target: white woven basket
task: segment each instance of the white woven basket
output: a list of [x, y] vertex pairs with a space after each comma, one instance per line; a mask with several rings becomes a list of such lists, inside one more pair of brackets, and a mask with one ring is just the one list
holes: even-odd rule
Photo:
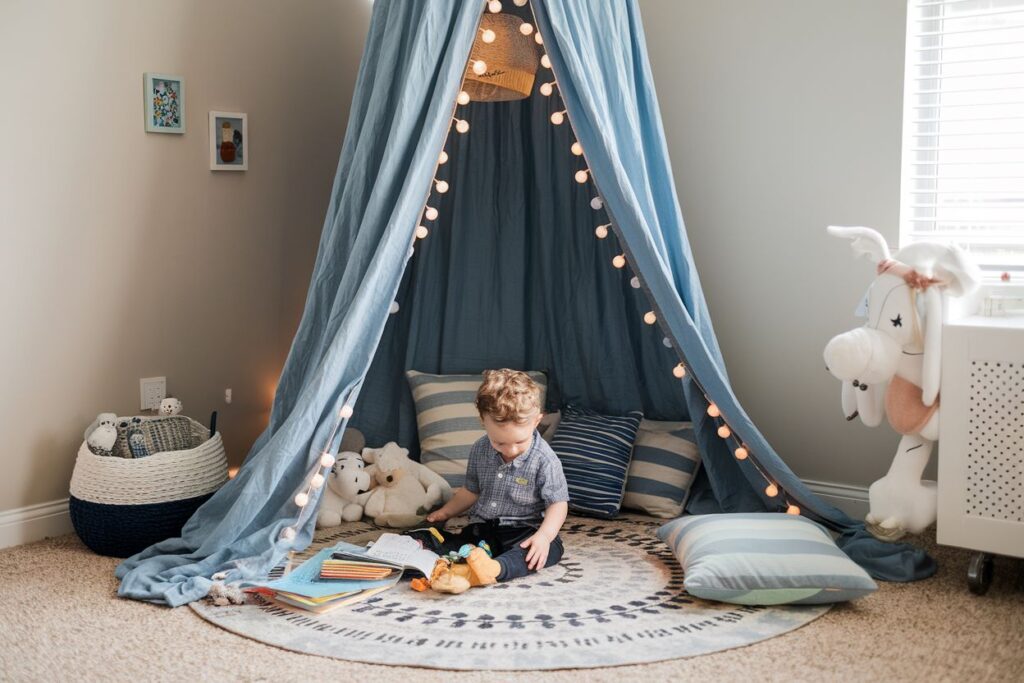
[[137, 505], [169, 502], [198, 497], [214, 492], [228, 480], [227, 461], [220, 433], [209, 436], [208, 427], [190, 419], [193, 436], [205, 440], [194, 449], [158, 453], [135, 459], [95, 455], [84, 441], [80, 447], [70, 485], [70, 494], [83, 501], [116, 505]]

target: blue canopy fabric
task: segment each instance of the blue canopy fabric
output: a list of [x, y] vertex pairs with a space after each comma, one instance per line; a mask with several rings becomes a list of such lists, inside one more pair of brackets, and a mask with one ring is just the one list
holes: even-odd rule
[[[449, 142], [450, 164], [437, 168], [484, 3], [459, 0], [376, 0], [304, 314], [280, 379], [268, 428], [255, 443], [238, 474], [195, 513], [181, 533], [123, 561], [117, 568], [120, 596], [178, 606], [206, 596], [214, 573], [225, 572], [228, 582], [263, 578], [290, 550], [307, 546], [312, 539], [317, 498], [300, 510], [294, 502], [323, 452], [335, 450], [348, 420], [338, 417], [343, 405], [355, 406], [354, 420], [373, 442], [393, 437], [412, 447], [417, 439], [403, 371], [464, 372], [505, 365], [549, 371], [554, 401], [573, 400], [613, 412], [637, 406], [657, 419], [693, 419], [704, 463], [689, 512], [776, 510], [783, 497], [767, 498], [763, 470], [807, 516], [838, 532], [840, 547], [878, 579], [909, 580], [932, 575], [935, 561], [909, 545], [880, 543], [858, 522], [814, 496], [786, 466], [749, 419], [732, 392], [691, 255], [674, 186], [636, 1], [533, 0], [532, 4], [564, 105], [617, 239], [594, 240], [593, 186], [577, 187], [570, 174], [584, 162], [569, 156], [569, 127], [553, 130], [544, 120], [554, 105], [543, 101], [469, 107], [469, 136]], [[708, 396], [752, 456], [740, 464], [706, 412]], [[443, 213], [426, 240], [414, 246], [414, 232], [427, 199]], [[608, 263], [619, 247], [642, 285], [638, 292]], [[450, 178], [451, 197], [430, 194], [434, 177]], [[639, 322], [645, 310], [655, 310], [661, 332]], [[669, 371], [682, 358], [690, 373], [680, 382]], [[295, 539], [282, 539], [286, 526], [299, 529]], [[401, 302], [399, 315], [388, 316], [392, 300]]]

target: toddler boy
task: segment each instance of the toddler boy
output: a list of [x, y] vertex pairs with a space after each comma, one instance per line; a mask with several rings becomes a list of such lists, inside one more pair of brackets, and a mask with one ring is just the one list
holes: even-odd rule
[[466, 542], [476, 545], [482, 540], [489, 544], [495, 560], [478, 557], [481, 553], [474, 553], [474, 562], [498, 563], [491, 570], [477, 573], [497, 577], [497, 581], [506, 581], [555, 564], [562, 558], [563, 546], [558, 534], [568, 512], [568, 489], [559, 459], [536, 430], [542, 416], [539, 386], [524, 372], [502, 369], [484, 372], [484, 381], [477, 394], [476, 403], [486, 434], [474, 444], [469, 456], [464, 486], [456, 490], [449, 502], [427, 516], [427, 522], [437, 524], [470, 510], [471, 524], [457, 534], [445, 533], [444, 549], [457, 549]]

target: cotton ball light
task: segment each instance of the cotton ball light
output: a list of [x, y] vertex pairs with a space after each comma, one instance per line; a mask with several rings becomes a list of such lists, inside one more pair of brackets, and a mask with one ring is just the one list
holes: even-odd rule
[[436, 189], [438, 193], [443, 194], [448, 192], [449, 188], [449, 184], [445, 181], [441, 180], [442, 181], [436, 181], [435, 185], [435, 189]]
[[768, 497], [774, 497], [778, 495], [778, 489], [776, 485], [772, 483], [767, 486], [764, 491]]
[[564, 121], [564, 112], [556, 112], [551, 115], [550, 120], [552, 124], [557, 125], [561, 125]]
[[487, 71], [487, 67], [486, 63], [480, 60], [474, 62], [472, 69], [476, 75], [483, 75]]
[[630, 279], [630, 286], [635, 289], [641, 289], [641, 284], [640, 280], [638, 276], [635, 276]]
[[589, 178], [589, 172], [586, 170], [580, 170], [575, 173], [575, 178], [576, 182], [581, 184], [586, 183]]
[[322, 487], [325, 481], [324, 475], [317, 473], [310, 479], [310, 486], [315, 489], [318, 489]]
[[583, 148], [579, 142], [574, 142], [571, 147], [571, 151], [573, 155], [580, 156], [583, 154]]
[[707, 409], [707, 414], [712, 417], [718, 417], [721, 415], [720, 411], [718, 407], [715, 403], [711, 403]]
[[352, 417], [354, 411], [352, 406], [346, 404], [340, 409], [339, 414], [342, 419], [346, 419]]
[[297, 506], [301, 508], [306, 506], [309, 502], [309, 498], [308, 494], [304, 492], [300, 492], [294, 497], [294, 501]]
[[605, 239], [608, 235], [608, 231], [607, 226], [603, 225], [595, 227], [595, 234], [598, 239]]
[[441, 151], [438, 161], [439, 165], [442, 165], [448, 162], [449, 157], [446, 151]]
[[666, 336], [667, 337], [664, 337], [662, 341], [663, 345], [667, 348], [672, 348], [672, 342], [670, 338]]
[[747, 459], [748, 455], [749, 455], [747, 449], [741, 446], [735, 449], [734, 454], [737, 460], [743, 460]]
[[724, 439], [729, 437], [732, 433], [730, 428], [726, 425], [723, 425], [718, 428], [717, 432], [720, 437]]
[[646, 324], [651, 325], [655, 324], [657, 320], [656, 314], [652, 311], [648, 311], [644, 316], [643, 319]]
[[481, 38], [482, 42], [489, 44], [493, 43], [496, 38], [496, 34], [493, 30], [489, 29], [485, 29], [482, 33]]
[[425, 226], [421, 225], [415, 229], [415, 234], [418, 239], [422, 239], [426, 238], [429, 234], [429, 230]]
[[612, 264], [615, 268], [620, 269], [624, 267], [626, 263], [625, 255], [617, 255], [612, 259]]
[[551, 69], [551, 63], [550, 59], [546, 53], [541, 58], [540, 62], [543, 67], [547, 69]]
[[553, 82], [546, 82], [541, 85], [539, 89], [540, 93], [544, 96], [548, 96], [552, 95], [553, 91]]
[[686, 373], [685, 367], [683, 363], [679, 363], [674, 367], [672, 372], [675, 377], [681, 379], [685, 377]]
[[392, 301], [389, 307], [389, 313], [393, 315], [399, 312], [400, 308], [400, 304], [396, 301]]
[[469, 122], [465, 120], [457, 120], [455, 128], [461, 134], [468, 132], [470, 127]]
[[282, 540], [289, 541], [293, 540], [296, 536], [296, 530], [292, 527], [286, 527], [281, 530], [280, 537]]
[[436, 208], [428, 206], [424, 213], [425, 217], [429, 220], [436, 220], [439, 214], [438, 210]]
[[332, 467], [336, 461], [335, 455], [334, 457], [330, 452], [326, 452], [321, 455], [320, 462], [321, 467], [328, 468]]
[[465, 91], [460, 91], [457, 97], [458, 104], [462, 105], [466, 105], [470, 103], [471, 99], [469, 93]]
[[534, 34], [534, 38], [535, 42], [539, 45], [543, 45], [543, 39], [540, 32], [539, 31]]
[[502, 3], [498, 0], [490, 0], [488, 3], [488, 10], [492, 13], [500, 13], [502, 10]]
[[596, 196], [591, 199], [590, 204], [591, 208], [595, 210], [600, 210], [604, 207], [603, 200], [600, 196]]
[[792, 515], [800, 515], [800, 509], [797, 505], [790, 504], [787, 508], [786, 513]]
[[533, 25], [527, 22], [525, 22], [520, 25], [519, 29], [521, 33], [525, 36], [529, 36], [533, 33], [534, 29]]

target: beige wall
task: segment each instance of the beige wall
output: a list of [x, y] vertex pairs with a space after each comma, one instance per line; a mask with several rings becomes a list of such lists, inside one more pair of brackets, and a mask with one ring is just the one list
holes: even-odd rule
[[640, 5], [679, 195], [697, 265], [736, 394], [775, 448], [802, 478], [863, 487], [884, 474], [895, 451], [896, 437], [888, 427], [870, 428], [843, 420], [839, 404], [839, 383], [824, 370], [821, 350], [832, 335], [862, 323], [852, 314], [872, 275], [867, 261], [854, 262], [848, 246], [824, 235], [827, 224], [874, 225], [895, 245], [898, 228], [905, 2], [894, 0], [640, 0]]
[[[0, 511], [64, 498], [83, 428], [102, 410], [130, 415], [139, 409], [139, 377], [166, 375], [169, 392], [183, 399], [187, 413], [203, 421], [217, 408], [231, 459], [238, 463], [265, 423], [277, 376], [299, 315], [337, 161], [371, 5], [369, 1], [270, 0], [76, 1], [4, 0], [0, 4], [0, 365], [3, 369], [0, 393]], [[144, 133], [142, 82], [146, 70], [180, 75], [186, 78], [187, 133], [183, 136]], [[244, 173], [210, 172], [207, 149], [208, 110], [245, 111], [249, 116], [250, 168]], [[222, 403], [224, 387], [234, 388], [234, 404]]]

